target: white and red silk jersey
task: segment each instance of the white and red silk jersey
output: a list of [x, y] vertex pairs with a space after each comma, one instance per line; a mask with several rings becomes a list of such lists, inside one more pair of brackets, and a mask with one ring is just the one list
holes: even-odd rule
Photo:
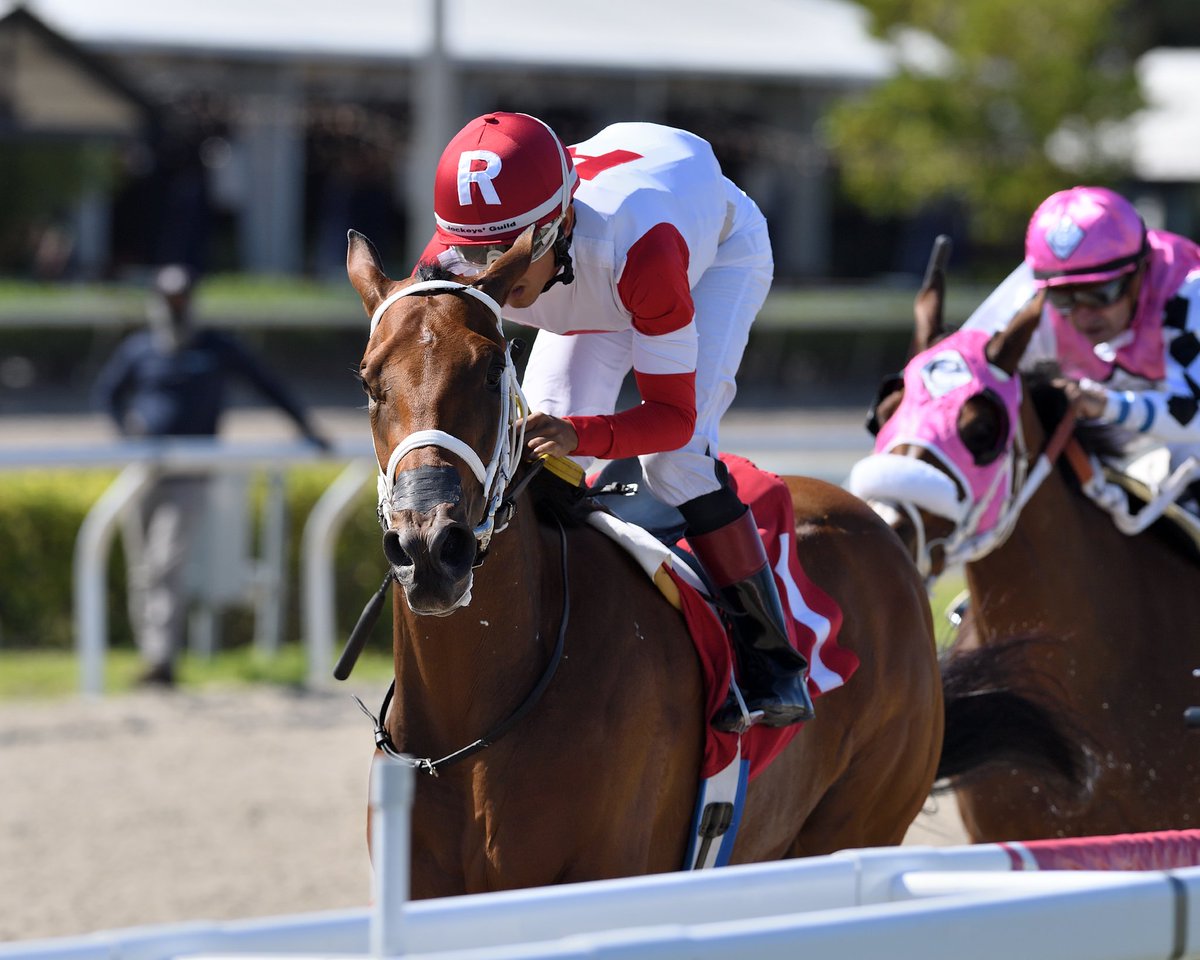
[[[709, 144], [692, 133], [648, 123], [618, 123], [569, 149], [581, 182], [574, 197], [575, 219], [571, 248], [576, 280], [568, 285], [555, 285], [528, 308], [504, 308], [504, 316], [514, 322], [566, 335], [631, 330], [633, 367], [643, 404], [615, 415], [568, 417], [579, 435], [579, 455], [612, 458], [679, 448], [691, 438], [695, 423], [695, 378], [698, 350], [691, 291], [713, 262], [719, 243], [736, 228], [737, 215], [750, 200], [723, 174]], [[453, 251], [434, 238], [421, 256], [422, 261], [435, 261], [456, 273], [467, 272]]]

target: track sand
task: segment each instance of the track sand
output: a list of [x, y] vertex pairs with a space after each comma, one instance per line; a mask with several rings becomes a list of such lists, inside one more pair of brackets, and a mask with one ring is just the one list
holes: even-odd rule
[[[111, 928], [188, 920], [223, 920], [362, 906], [369, 901], [370, 879], [365, 840], [367, 781], [373, 746], [370, 725], [344, 689], [331, 694], [303, 694], [259, 687], [204, 693], [141, 693], [104, 699], [0, 703], [0, 941], [73, 935]], [[908, 843], [949, 845], [966, 842], [951, 798], [931, 801], [908, 835]], [[373, 708], [381, 690], [356, 690]]]

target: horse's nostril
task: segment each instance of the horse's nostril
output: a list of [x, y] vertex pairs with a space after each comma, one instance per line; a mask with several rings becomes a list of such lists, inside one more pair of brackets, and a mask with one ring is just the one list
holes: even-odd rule
[[438, 545], [438, 556], [443, 566], [449, 569], [459, 569], [470, 565], [474, 561], [475, 547], [475, 540], [473, 535], [464, 528], [455, 527], [445, 532], [439, 540]]
[[383, 548], [385, 556], [391, 565], [395, 567], [404, 567], [411, 566], [413, 562], [412, 558], [402, 547], [399, 535], [395, 530], [389, 530], [383, 536]]

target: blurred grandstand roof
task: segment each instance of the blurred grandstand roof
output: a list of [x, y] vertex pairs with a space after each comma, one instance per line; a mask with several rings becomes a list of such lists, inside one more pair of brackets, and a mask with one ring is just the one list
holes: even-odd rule
[[[585, 14], [578, 5], [540, 0], [446, 0], [446, 51], [466, 63], [519, 63], [534, 67], [609, 67], [622, 70], [687, 71], [748, 76], [806, 77], [855, 82], [879, 80], [892, 71], [888, 46], [869, 34], [866, 10], [847, 0], [760, 0], [744, 8], [727, 0], [606, 0]], [[415, 58], [427, 51], [432, 33], [428, 0], [361, 0], [345, 6], [325, 0], [210, 0], [185, 4], [136, 0], [25, 0], [24, 6], [66, 37], [95, 49], [209, 50], [253, 56]], [[0, 15], [21, 4], [0, 0]]]
[[0, 48], [6, 81], [0, 84], [0, 139], [13, 135], [122, 136], [134, 135], [151, 121], [153, 110], [141, 95], [97, 57], [79, 45], [67, 42], [20, 6], [7, 12], [0, 9]]
[[1200, 103], [1195, 94], [1200, 88], [1200, 49], [1160, 48], [1145, 53], [1138, 62], [1138, 75], [1148, 108], [1134, 118], [1132, 134], [1134, 168], [1139, 178], [1149, 181], [1171, 181], [1188, 182], [1200, 180]]

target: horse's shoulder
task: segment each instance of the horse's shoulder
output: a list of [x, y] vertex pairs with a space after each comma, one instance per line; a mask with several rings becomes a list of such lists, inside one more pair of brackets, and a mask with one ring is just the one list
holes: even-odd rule
[[827, 528], [842, 529], [857, 533], [862, 533], [871, 530], [887, 530], [886, 526], [866, 502], [838, 485], [816, 478], [800, 476], [783, 476], [783, 480], [791, 495], [797, 530]]

